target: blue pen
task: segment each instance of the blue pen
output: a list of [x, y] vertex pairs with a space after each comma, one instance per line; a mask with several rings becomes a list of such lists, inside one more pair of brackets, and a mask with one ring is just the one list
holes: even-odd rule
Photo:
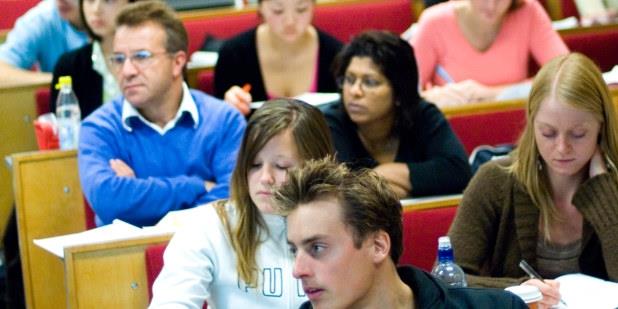
[[439, 64], [436, 68], [436, 74], [441, 78], [447, 83], [455, 83], [454, 79], [453, 79], [447, 71], [440, 65]]

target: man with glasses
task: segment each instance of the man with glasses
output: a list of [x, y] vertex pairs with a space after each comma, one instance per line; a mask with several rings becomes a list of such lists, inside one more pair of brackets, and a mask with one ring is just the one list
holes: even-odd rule
[[187, 34], [181, 22], [170, 8], [160, 1], [140, 1], [128, 5], [118, 16], [110, 63], [124, 96], [102, 106], [85, 119], [81, 128], [78, 162], [81, 182], [84, 194], [96, 213], [97, 225], [108, 224], [117, 218], [138, 226], [154, 225], [169, 211], [188, 208], [228, 196], [229, 183], [237, 152], [245, 127], [245, 120], [238, 111], [224, 102], [195, 90], [189, 90], [182, 77], [187, 60]]
[[[0, 47], [0, 85], [8, 83], [29, 81], [36, 82], [50, 82], [51, 74], [58, 59], [64, 53], [84, 45], [88, 40], [87, 34], [83, 31], [83, 23], [80, 17], [77, 0], [43, 0], [16, 21], [13, 29], [9, 32], [5, 42]], [[40, 71], [29, 71], [36, 65]]]
[[519, 308], [527, 308], [526, 304], [514, 294], [497, 289], [463, 288], [450, 287], [423, 271], [412, 266], [396, 266], [403, 250], [402, 239], [402, 206], [386, 180], [371, 170], [351, 171], [343, 165], [338, 165], [330, 159], [306, 162], [302, 168], [290, 172], [288, 178], [275, 195], [275, 209], [281, 214], [287, 216], [287, 239], [295, 258], [293, 275], [302, 281], [303, 289], [309, 300], [301, 308]]

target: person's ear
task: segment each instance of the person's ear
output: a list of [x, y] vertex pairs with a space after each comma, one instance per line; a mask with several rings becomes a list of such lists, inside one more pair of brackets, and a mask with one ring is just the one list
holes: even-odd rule
[[178, 51], [173, 54], [173, 73], [174, 77], [182, 76], [183, 72], [183, 70], [187, 62], [187, 53], [184, 51]]
[[373, 247], [372, 245], [373, 262], [377, 264], [382, 262], [390, 257], [391, 240], [388, 234], [385, 231], [381, 230], [374, 233], [372, 237]]

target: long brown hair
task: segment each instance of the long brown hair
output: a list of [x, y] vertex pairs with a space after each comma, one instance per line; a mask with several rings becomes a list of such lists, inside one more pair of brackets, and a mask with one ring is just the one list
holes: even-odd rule
[[[258, 153], [271, 138], [287, 129], [291, 130], [301, 161], [312, 159], [318, 159], [334, 153], [333, 145], [328, 127], [322, 113], [316, 108], [304, 102], [292, 99], [278, 99], [267, 102], [253, 114], [248, 122], [244, 137], [239, 151], [237, 163], [231, 179], [231, 193], [230, 200], [237, 209], [238, 219], [236, 226], [227, 230], [237, 258], [237, 271], [240, 277], [248, 286], [257, 286], [258, 275], [255, 255], [260, 242], [261, 233], [267, 230], [260, 211], [251, 199], [249, 192], [248, 179], [248, 174], [254, 159]], [[225, 224], [227, 218], [221, 218]]]
[[[541, 214], [546, 239], [550, 238], [547, 226], [558, 219], [551, 196], [552, 192], [546, 172], [546, 168], [539, 168], [539, 164], [544, 164], [537, 148], [534, 133], [534, 121], [541, 104], [549, 98], [564, 102], [578, 109], [592, 113], [601, 124], [601, 129], [599, 133], [599, 144], [607, 162], [613, 164], [618, 158], [618, 124], [616, 118], [616, 112], [608, 88], [603, 79], [599, 68], [587, 57], [578, 53], [573, 53], [555, 58], [541, 68], [534, 80], [526, 108], [527, 118], [526, 126], [514, 154], [514, 159], [509, 169], [524, 186]], [[615, 171], [611, 171], [615, 181], [618, 185], [618, 176]]]

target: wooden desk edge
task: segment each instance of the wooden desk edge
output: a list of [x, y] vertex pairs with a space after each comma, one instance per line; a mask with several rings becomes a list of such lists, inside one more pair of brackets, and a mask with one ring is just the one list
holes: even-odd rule
[[172, 233], [167, 233], [163, 234], [138, 236], [133, 238], [106, 241], [94, 243], [69, 246], [64, 248], [64, 255], [65, 263], [77, 254], [96, 251], [129, 247], [163, 243], [168, 242], [174, 234]]
[[430, 199], [431, 200], [417, 202], [407, 201], [406, 200], [402, 201], [403, 211], [405, 212], [422, 210], [439, 208], [457, 206], [459, 205], [462, 199], [463, 195], [461, 194], [456, 196], [450, 196], [442, 198]]

